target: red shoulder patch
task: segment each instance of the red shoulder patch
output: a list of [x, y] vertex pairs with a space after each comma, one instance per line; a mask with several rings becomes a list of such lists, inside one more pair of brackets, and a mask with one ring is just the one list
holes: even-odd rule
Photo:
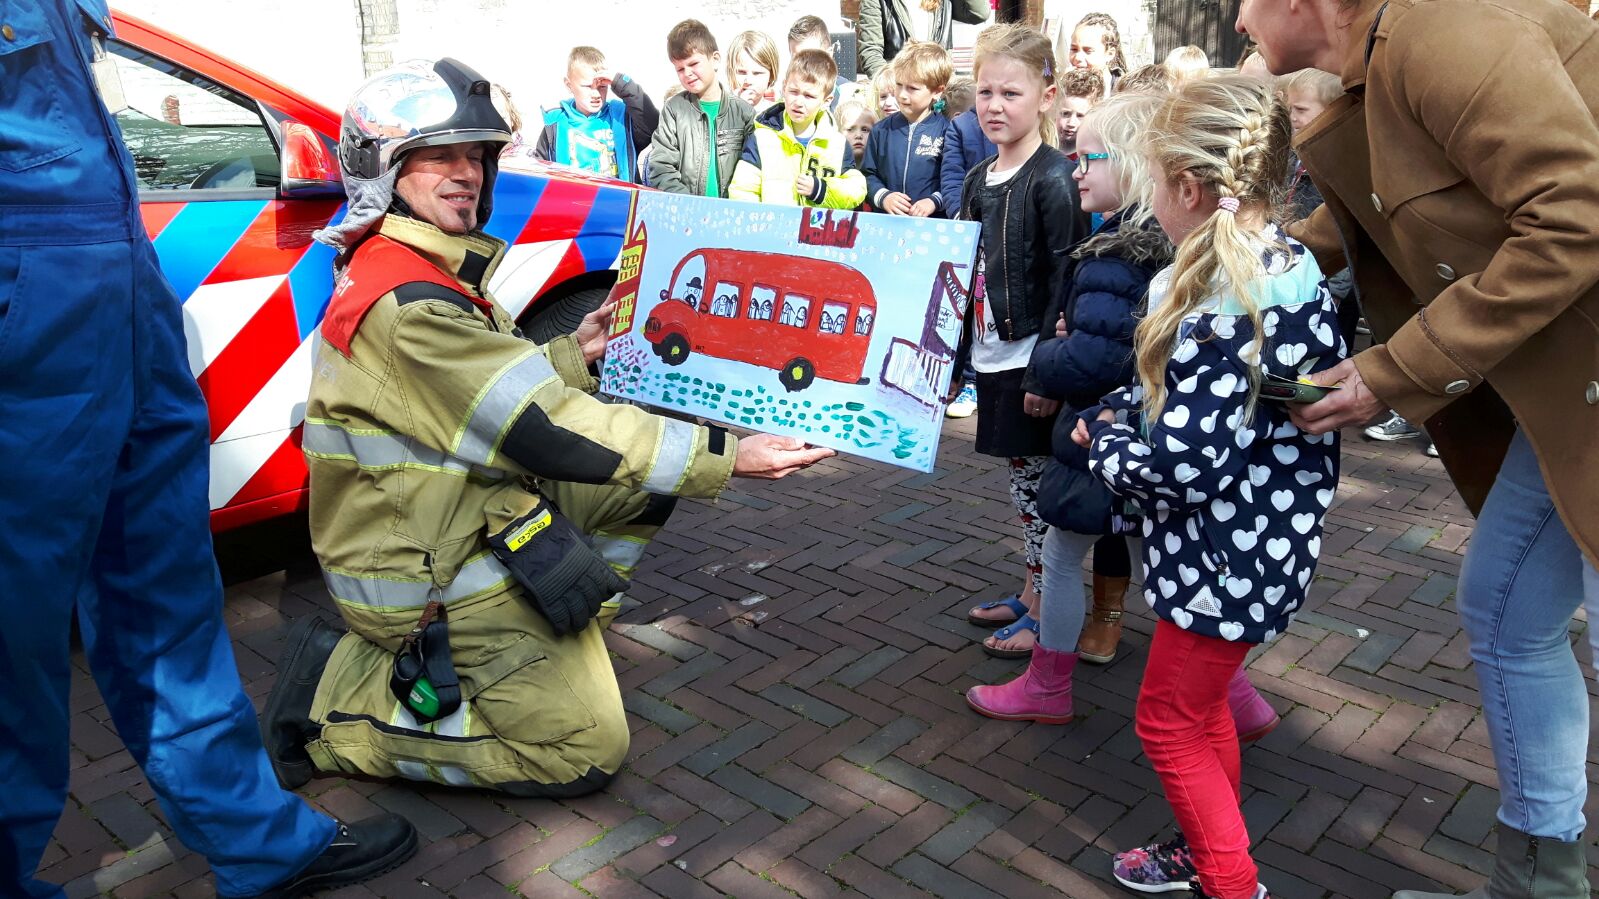
[[349, 356], [354, 335], [377, 300], [404, 284], [418, 282], [437, 284], [457, 293], [462, 292], [459, 283], [405, 245], [376, 234], [358, 246], [350, 263], [338, 278], [321, 326], [322, 336], [345, 356]]

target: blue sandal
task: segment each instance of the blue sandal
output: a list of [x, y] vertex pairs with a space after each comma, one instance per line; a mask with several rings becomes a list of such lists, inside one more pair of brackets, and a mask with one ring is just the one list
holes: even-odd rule
[[[1039, 621], [1029, 614], [1024, 614], [1011, 624], [995, 631], [993, 636], [998, 641], [1008, 640], [1023, 630], [1031, 631], [1034, 636], [1034, 643], [1036, 647], [1040, 628]], [[1031, 657], [1032, 649], [1004, 649], [992, 647], [985, 641], [982, 645], [983, 651], [994, 657], [1008, 659], [1018, 659]]]
[[[1028, 612], [1026, 605], [1020, 601], [1019, 594], [996, 601], [982, 603], [968, 612], [968, 622], [977, 626], [991, 629], [1003, 627], [1014, 623]], [[1002, 606], [1007, 607], [1015, 613], [1016, 617], [1008, 621], [977, 616], [976, 612], [994, 609]]]

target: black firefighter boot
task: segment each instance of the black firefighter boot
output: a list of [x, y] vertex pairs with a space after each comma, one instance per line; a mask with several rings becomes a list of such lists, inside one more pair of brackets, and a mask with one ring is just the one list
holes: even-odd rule
[[411, 857], [418, 849], [418, 838], [414, 827], [402, 817], [392, 814], [382, 814], [351, 824], [338, 822], [336, 834], [328, 847], [294, 877], [250, 899], [300, 899], [314, 891], [329, 890], [371, 879], [397, 867]]
[[317, 687], [329, 658], [345, 631], [334, 627], [321, 618], [313, 616], [300, 619], [287, 635], [278, 666], [278, 679], [261, 716], [261, 731], [266, 750], [281, 784], [288, 789], [295, 789], [310, 781], [317, 774], [304, 745], [316, 737], [321, 729], [309, 717]]
[[1402, 890], [1395, 893], [1392, 899], [1586, 899], [1590, 896], [1586, 873], [1586, 860], [1583, 842], [1566, 842], [1526, 834], [1499, 822], [1495, 867], [1489, 882], [1459, 897], [1454, 894]]

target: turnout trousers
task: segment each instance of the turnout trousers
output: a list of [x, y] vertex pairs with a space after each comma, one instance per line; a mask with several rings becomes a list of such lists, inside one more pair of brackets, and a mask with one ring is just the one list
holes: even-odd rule
[[[423, 725], [396, 701], [389, 684], [399, 634], [416, 621], [420, 610], [391, 613], [403, 617], [405, 628], [385, 627], [382, 633], [351, 632], [340, 641], [328, 661], [310, 713], [322, 733], [305, 747], [318, 770], [491, 789], [523, 797], [571, 797], [595, 791], [609, 782], [625, 759], [630, 740], [619, 687], [602, 635], [620, 605], [615, 597], [586, 628], [575, 634], [558, 636], [515, 585], [486, 596], [447, 606], [451, 656], [461, 684], [463, 702], [454, 715]], [[542, 481], [538, 488], [574, 525], [593, 538], [596, 549], [621, 576], [630, 577], [676, 500], [623, 487]]]
[[187, 362], [180, 306], [143, 234], [133, 239], [55, 247], [38, 235], [26, 246], [0, 246], [0, 568], [7, 611], [0, 630], [0, 857], [0, 895], [54, 897], [62, 890], [32, 878], [64, 805], [68, 787], [70, 632], [75, 611], [86, 657], [120, 737], [145, 774], [179, 840], [208, 858], [223, 897], [258, 893], [296, 874], [331, 843], [336, 824], [279, 787], [262, 747], [254, 709], [242, 688], [222, 614], [222, 594], [207, 521], [209, 427], [203, 400]]

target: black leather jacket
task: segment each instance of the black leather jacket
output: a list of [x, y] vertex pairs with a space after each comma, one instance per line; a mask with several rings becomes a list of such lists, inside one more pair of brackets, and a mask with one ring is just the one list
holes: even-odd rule
[[1038, 333], [1044, 325], [1042, 318], [1055, 293], [1062, 273], [1070, 262], [1068, 250], [1090, 233], [1090, 216], [1081, 210], [1070, 159], [1054, 148], [1043, 144], [1010, 180], [992, 188], [985, 183], [987, 174], [998, 158], [994, 155], [971, 169], [964, 184], [961, 218], [982, 222], [982, 248], [986, 270], [986, 301], [992, 310], [999, 337], [1010, 341]]

